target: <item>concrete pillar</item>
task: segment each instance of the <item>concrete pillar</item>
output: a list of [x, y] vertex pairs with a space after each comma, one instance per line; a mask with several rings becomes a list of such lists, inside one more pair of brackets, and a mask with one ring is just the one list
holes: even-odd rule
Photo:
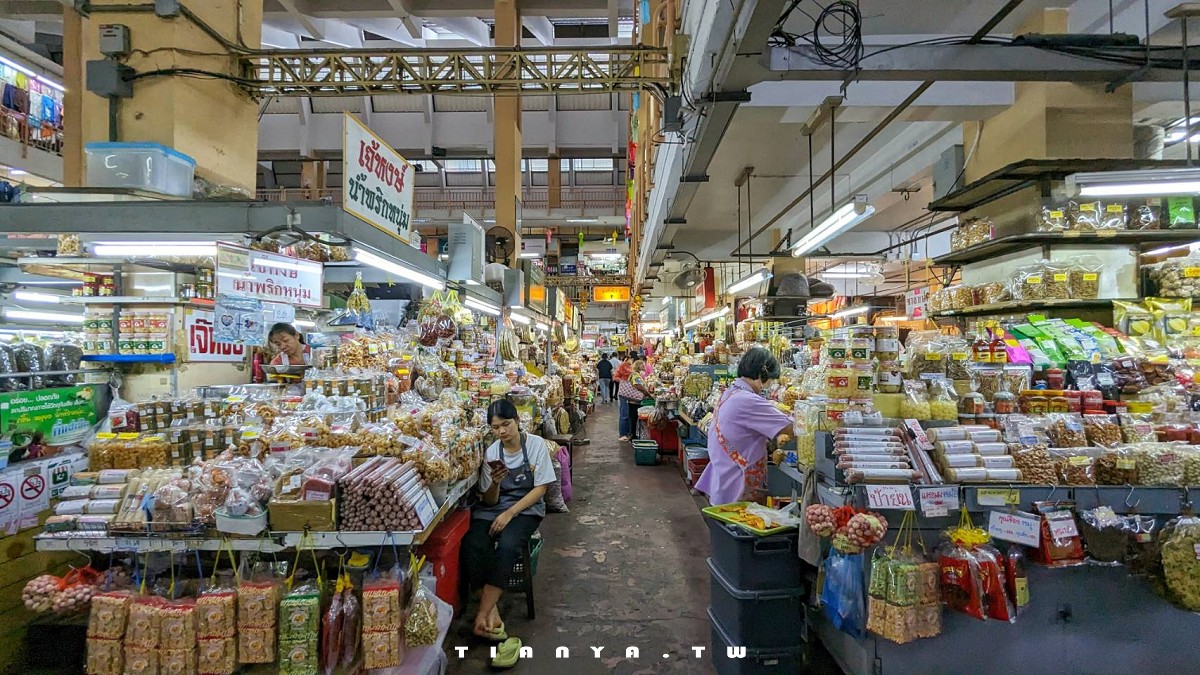
[[548, 167], [547, 172], [547, 185], [548, 209], [556, 209], [561, 207], [562, 186], [561, 173], [561, 159], [558, 157], [550, 157], [547, 163]]
[[306, 160], [301, 163], [301, 177], [302, 199], [311, 200], [319, 199], [326, 186], [326, 166], [324, 161], [316, 160]]
[[[982, 123], [982, 132], [978, 122], [964, 122], [964, 152], [971, 154], [977, 135], [979, 144], [966, 168], [964, 181], [968, 183], [1011, 163], [1027, 159], [1080, 158], [1132, 158], [1134, 149], [1132, 87], [1126, 84], [1110, 94], [1105, 92], [1105, 84], [1053, 83], [1016, 83], [1015, 103], [1008, 109]], [[1066, 34], [1068, 30], [1067, 9], [1043, 9], [1015, 33]]]
[[[213, 182], [255, 191], [259, 104], [229, 80], [163, 74], [141, 78], [133, 84], [134, 97], [120, 100], [118, 117], [119, 141], [160, 142], [196, 159], [196, 174]], [[84, 84], [84, 62], [101, 58], [98, 31], [101, 24], [123, 24], [129, 28], [132, 48], [138, 50], [125, 61], [140, 74], [175, 68], [185, 68], [228, 75], [239, 75], [236, 58], [212, 36], [184, 17], [160, 18], [152, 12], [107, 10], [129, 4], [122, 0], [92, 0], [90, 17], [82, 18], [67, 8], [64, 29], [64, 82], [68, 91], [64, 114], [64, 175], [69, 185], [82, 176], [77, 172], [83, 167], [82, 146], [87, 142], [108, 140], [109, 107], [107, 99], [86, 91]], [[262, 0], [210, 0], [188, 4], [192, 11], [227, 42], [251, 48], [261, 48]]]
[[[521, 102], [519, 94], [494, 95], [494, 113], [493, 118], [496, 173], [495, 202], [495, 225], [509, 231], [515, 244], [513, 256], [505, 263], [515, 267], [517, 263], [516, 252], [520, 252], [520, 242], [518, 218], [522, 184], [521, 177], [522, 132], [521, 127]], [[495, 0], [495, 46], [500, 47], [519, 47], [521, 36], [521, 19], [516, 0]]]

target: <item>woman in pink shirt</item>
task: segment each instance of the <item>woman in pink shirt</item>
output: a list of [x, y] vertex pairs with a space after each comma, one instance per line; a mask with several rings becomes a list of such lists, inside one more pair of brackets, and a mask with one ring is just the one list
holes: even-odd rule
[[713, 505], [742, 501], [764, 502], [766, 497], [766, 445], [791, 424], [791, 419], [759, 394], [766, 383], [781, 376], [780, 365], [773, 355], [764, 348], [753, 348], [742, 357], [738, 365], [737, 378], [723, 394], [714, 412], [708, 435], [709, 463], [696, 484], [696, 489], [706, 494]]

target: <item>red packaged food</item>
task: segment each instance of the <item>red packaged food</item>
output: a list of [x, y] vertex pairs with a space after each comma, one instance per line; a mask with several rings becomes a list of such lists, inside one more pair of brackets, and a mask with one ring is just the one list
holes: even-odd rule
[[1005, 578], [1010, 600], [1018, 613], [1029, 603], [1029, 597], [1028, 579], [1026, 567], [1026, 555], [1021, 546], [1012, 543], [1005, 553]]
[[989, 546], [981, 546], [972, 552], [978, 562], [981, 587], [984, 607], [989, 618], [1004, 621], [1015, 622], [1016, 612], [1007, 594], [1005, 577], [1002, 560], [1003, 556], [995, 549]]
[[1042, 518], [1040, 543], [1035, 560], [1040, 563], [1057, 567], [1084, 564], [1084, 546], [1075, 521], [1073, 509], [1075, 502], [1034, 502], [1034, 509]]
[[344, 582], [340, 577], [329, 607], [322, 617], [321, 635], [320, 666], [322, 672], [326, 675], [331, 675], [339, 664], [342, 656], [344, 636], [344, 617], [343, 608]]
[[940, 581], [943, 602], [950, 608], [981, 620], [986, 620], [987, 614], [984, 606], [979, 564], [974, 555], [964, 547], [948, 544], [940, 551], [938, 563], [941, 572]]

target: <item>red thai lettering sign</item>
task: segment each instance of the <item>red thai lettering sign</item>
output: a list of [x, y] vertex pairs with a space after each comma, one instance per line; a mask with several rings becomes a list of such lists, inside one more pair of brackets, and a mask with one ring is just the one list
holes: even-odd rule
[[220, 362], [233, 363], [245, 361], [246, 349], [243, 345], [214, 342], [215, 313], [207, 310], [189, 310], [185, 316], [185, 336], [187, 340], [187, 360], [191, 362]]
[[237, 295], [270, 302], [310, 307], [322, 307], [323, 264], [317, 262], [254, 250], [218, 242], [216, 281], [218, 295]]

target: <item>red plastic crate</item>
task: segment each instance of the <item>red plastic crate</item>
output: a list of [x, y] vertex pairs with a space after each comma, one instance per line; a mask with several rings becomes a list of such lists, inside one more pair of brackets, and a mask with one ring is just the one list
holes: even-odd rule
[[678, 422], [673, 420], [662, 429], [649, 428], [649, 439], [654, 441], [658, 444], [660, 454], [676, 453], [682, 446], [677, 430]]
[[691, 479], [689, 485], [693, 484], [701, 475], [709, 462], [709, 458], [703, 458], [699, 459], [687, 459], [687, 466]]
[[461, 609], [460, 586], [460, 554], [461, 542], [470, 526], [470, 509], [459, 509], [450, 513], [434, 531], [420, 548], [421, 554], [426, 556], [437, 578], [436, 593], [439, 598], [453, 606], [456, 612]]

